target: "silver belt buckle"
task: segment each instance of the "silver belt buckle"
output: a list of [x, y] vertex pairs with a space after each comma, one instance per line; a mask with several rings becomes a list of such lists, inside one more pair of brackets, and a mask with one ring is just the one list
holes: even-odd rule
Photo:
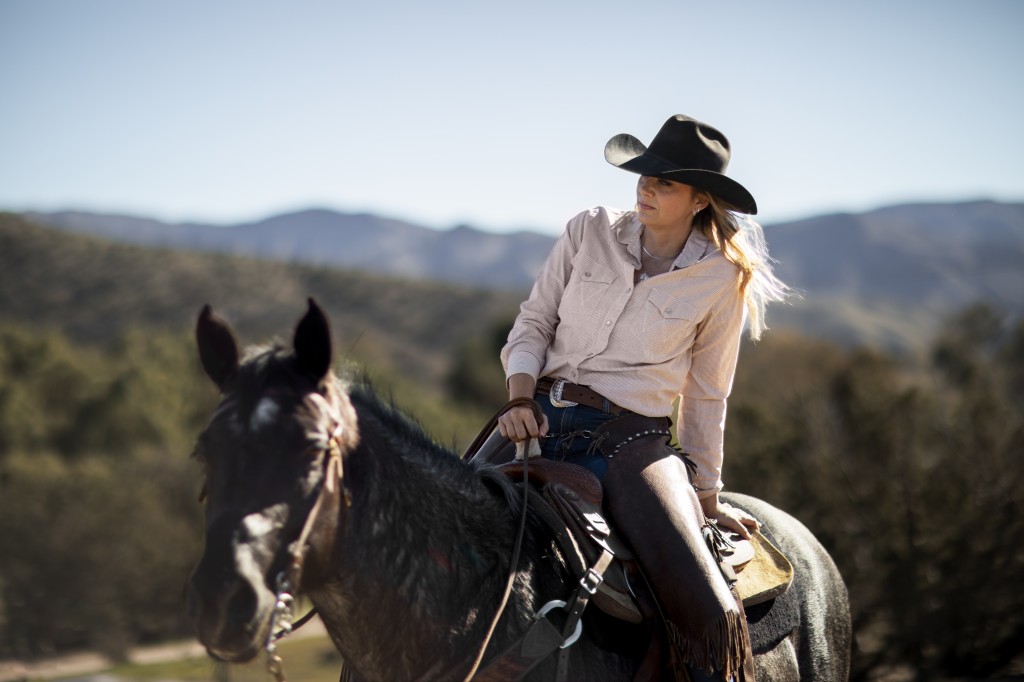
[[566, 401], [562, 401], [562, 393], [567, 380], [563, 378], [559, 378], [554, 382], [549, 391], [549, 400], [552, 406], [559, 408], [565, 408], [577, 406], [578, 402]]

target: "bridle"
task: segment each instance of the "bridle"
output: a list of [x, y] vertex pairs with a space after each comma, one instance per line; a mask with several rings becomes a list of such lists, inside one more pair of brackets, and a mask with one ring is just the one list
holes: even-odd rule
[[[337, 409], [318, 393], [310, 393], [306, 397], [320, 412], [328, 417], [331, 425], [327, 442], [323, 450], [323, 473], [316, 498], [297, 539], [289, 545], [290, 561], [287, 567], [276, 575], [274, 607], [272, 612], [268, 636], [263, 648], [267, 657], [267, 671], [279, 682], [287, 682], [283, 667], [283, 659], [277, 651], [277, 643], [311, 620], [317, 613], [315, 606], [297, 620], [293, 620], [294, 594], [300, 584], [306, 543], [317, 520], [325, 498], [335, 493], [337, 485], [341, 490], [342, 501], [347, 509], [352, 503], [351, 493], [345, 483], [342, 456], [342, 438], [345, 434], [345, 426]], [[235, 399], [224, 399], [211, 417], [211, 422], [234, 405]], [[200, 497], [200, 503], [206, 499], [206, 487], [205, 482]]]
[[[315, 501], [296, 540], [289, 545], [291, 559], [287, 568], [278, 573], [275, 582], [275, 602], [271, 617], [268, 636], [264, 648], [267, 658], [266, 671], [275, 677], [276, 682], [288, 682], [284, 673], [283, 660], [277, 650], [277, 643], [308, 622], [317, 612], [315, 606], [297, 621], [293, 621], [294, 592], [300, 583], [304, 559], [303, 550], [317, 520], [325, 498], [335, 493], [336, 485], [340, 487], [342, 500], [346, 508], [352, 505], [351, 492], [345, 484], [341, 442], [346, 430], [337, 409], [318, 393], [311, 393], [306, 397], [331, 419], [332, 426], [327, 444], [323, 451], [323, 473]], [[477, 676], [484, 655], [509, 602], [515, 580], [527, 520], [528, 480], [529, 456], [523, 456], [521, 461], [523, 477], [523, 497], [519, 525], [514, 542], [507, 581], [500, 602], [467, 673], [463, 679], [468, 682]], [[498, 417], [513, 407], [529, 406], [540, 419], [540, 408], [533, 399], [521, 398], [505, 404], [462, 456], [463, 460], [471, 459], [488, 433], [493, 429]], [[545, 623], [544, 616], [553, 608], [566, 608], [566, 601], [552, 601], [535, 615], [534, 624]], [[567, 631], [558, 646], [564, 650], [576, 641], [580, 633], [579, 622], [573, 621], [576, 627], [573, 633]], [[214, 418], [226, 409], [232, 401], [225, 400], [216, 410]], [[584, 580], [584, 586], [590, 594], [597, 590], [588, 588]]]
[[323, 473], [316, 500], [308, 515], [298, 538], [290, 545], [291, 559], [289, 566], [278, 574], [275, 583], [275, 605], [272, 613], [268, 637], [264, 647], [267, 658], [267, 671], [279, 682], [287, 682], [283, 667], [283, 659], [277, 651], [277, 643], [308, 622], [317, 612], [315, 605], [297, 621], [293, 622], [294, 591], [300, 584], [304, 557], [303, 551], [310, 534], [317, 521], [325, 497], [334, 494], [336, 484], [341, 490], [342, 500], [346, 508], [352, 505], [351, 493], [345, 484], [341, 445], [341, 439], [345, 432], [345, 427], [337, 410], [319, 393], [311, 393], [306, 397], [329, 417], [333, 425], [323, 455], [324, 462]]
[[[324, 473], [319, 493], [297, 540], [291, 545], [292, 559], [289, 568], [278, 574], [276, 582], [275, 606], [273, 611], [268, 639], [264, 648], [267, 655], [267, 672], [275, 676], [276, 682], [287, 682], [283, 668], [283, 660], [276, 650], [276, 643], [309, 621], [316, 613], [315, 607], [293, 624], [293, 585], [297, 586], [301, 575], [303, 556], [302, 551], [318, 515], [326, 492], [333, 495], [335, 478], [340, 486], [346, 508], [352, 504], [350, 491], [345, 484], [340, 442], [344, 427], [336, 410], [320, 394], [309, 395], [310, 400], [331, 417], [334, 425], [325, 454]], [[468, 682], [475, 677], [496, 628], [507, 607], [514, 583], [527, 520], [527, 485], [524, 489], [520, 522], [514, 543], [507, 582], [501, 600], [483, 640], [464, 679]], [[466, 461], [478, 450], [486, 435], [494, 428], [497, 418], [514, 407], [527, 406], [534, 410], [536, 418], [541, 419], [541, 410], [534, 400], [524, 398], [510, 401], [499, 410], [462, 457]], [[528, 475], [529, 457], [523, 457], [524, 485]], [[567, 646], [580, 634], [577, 632]]]
[[272, 613], [267, 642], [264, 647], [267, 658], [267, 670], [279, 682], [287, 682], [283, 667], [283, 659], [277, 651], [277, 642], [286, 637], [304, 625], [317, 614], [315, 605], [297, 621], [293, 622], [294, 590], [300, 583], [303, 559], [303, 550], [309, 535], [317, 519], [326, 494], [334, 494], [335, 479], [342, 490], [342, 497], [346, 507], [351, 506], [351, 495], [344, 483], [343, 467], [339, 440], [344, 428], [340, 423], [335, 428], [324, 455], [325, 462], [322, 482], [317, 497], [298, 538], [291, 546], [291, 561], [288, 568], [278, 574], [275, 583], [275, 605]]

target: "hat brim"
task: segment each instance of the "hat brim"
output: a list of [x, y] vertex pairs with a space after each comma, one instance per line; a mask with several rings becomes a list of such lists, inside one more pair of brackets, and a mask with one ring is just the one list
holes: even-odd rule
[[738, 212], [750, 214], [757, 214], [756, 202], [750, 192], [739, 183], [723, 174], [708, 170], [680, 168], [675, 164], [652, 153], [637, 138], [627, 134], [615, 135], [607, 144], [604, 151], [605, 159], [612, 165], [624, 170], [642, 175], [662, 178], [693, 186], [727, 202]]

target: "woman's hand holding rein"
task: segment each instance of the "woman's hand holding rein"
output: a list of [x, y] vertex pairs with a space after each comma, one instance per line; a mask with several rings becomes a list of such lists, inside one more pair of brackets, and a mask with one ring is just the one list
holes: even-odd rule
[[[500, 434], [514, 442], [519, 442], [544, 436], [548, 431], [547, 417], [543, 417], [539, 425], [532, 409], [524, 406], [511, 409], [499, 418], [498, 422]], [[533, 377], [524, 373], [517, 373], [510, 377], [508, 383], [510, 401], [519, 398], [531, 398], [535, 395], [536, 383]]]

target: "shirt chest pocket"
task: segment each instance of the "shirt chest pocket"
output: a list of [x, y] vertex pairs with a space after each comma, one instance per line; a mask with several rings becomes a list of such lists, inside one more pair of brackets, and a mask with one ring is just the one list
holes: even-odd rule
[[589, 319], [603, 316], [611, 301], [611, 287], [618, 278], [618, 274], [611, 268], [582, 254], [577, 254], [573, 261], [573, 272], [562, 298], [559, 308], [561, 320], [581, 317]]
[[690, 350], [697, 327], [703, 316], [703, 312], [700, 307], [670, 291], [662, 289], [655, 289], [651, 292], [643, 309], [641, 321], [645, 343], [646, 361], [657, 363], [664, 362]]

